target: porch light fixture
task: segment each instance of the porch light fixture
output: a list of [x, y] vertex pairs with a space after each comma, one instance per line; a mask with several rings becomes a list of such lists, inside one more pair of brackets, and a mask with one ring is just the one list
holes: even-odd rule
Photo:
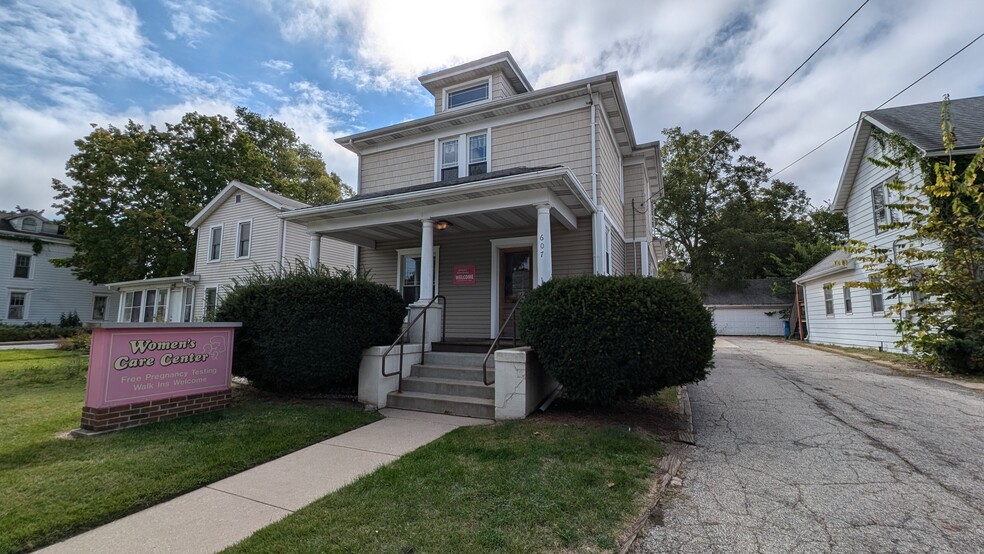
[[438, 230], [444, 230], [451, 226], [451, 223], [445, 220], [440, 220], [436, 222], [435, 221], [434, 227]]

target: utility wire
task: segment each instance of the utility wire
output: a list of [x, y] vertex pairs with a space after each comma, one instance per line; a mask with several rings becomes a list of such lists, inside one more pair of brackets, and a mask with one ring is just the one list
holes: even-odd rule
[[[975, 43], [982, 38], [984, 38], [984, 33], [982, 33], [923, 75], [882, 103], [872, 111], [880, 109], [917, 84]], [[855, 126], [857, 122], [852, 123], [805, 154], [791, 163], [779, 170], [771, 174], [768, 178], [770, 180], [818, 150], [848, 130]]]
[[[825, 40], [792, 72], [730, 130], [716, 141], [706, 150], [699, 155], [694, 161], [695, 163], [711, 152], [728, 136], [732, 135], [733, 132], [747, 120], [763, 105], [773, 96], [794, 76], [825, 46], [840, 32], [843, 28], [870, 0], [866, 0]], [[653, 192], [644, 203], [651, 201], [656, 196], [657, 192]]]

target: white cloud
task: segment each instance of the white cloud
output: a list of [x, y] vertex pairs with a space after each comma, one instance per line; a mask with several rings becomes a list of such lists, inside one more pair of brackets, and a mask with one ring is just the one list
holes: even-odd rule
[[275, 59], [272, 59], [262, 62], [262, 66], [280, 73], [285, 73], [289, 71], [293, 68], [292, 62], [285, 60]]
[[199, 40], [206, 37], [210, 34], [208, 27], [213, 23], [228, 19], [201, 0], [169, 0], [164, 2], [164, 6], [170, 14], [171, 30], [165, 32], [165, 36], [171, 40], [176, 40], [180, 38], [186, 40], [189, 46], [196, 47]]

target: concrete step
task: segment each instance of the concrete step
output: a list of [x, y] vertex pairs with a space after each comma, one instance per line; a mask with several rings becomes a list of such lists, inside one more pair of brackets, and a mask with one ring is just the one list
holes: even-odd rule
[[458, 379], [450, 379], [415, 377], [405, 377], [402, 386], [404, 392], [417, 392], [441, 395], [493, 400], [495, 396], [494, 386], [486, 386], [483, 382]]
[[472, 398], [404, 391], [405, 392], [390, 392], [387, 398], [387, 407], [419, 411], [488, 419], [494, 419], [495, 413], [494, 400]]
[[[486, 353], [440, 352], [424, 352], [423, 363], [429, 365], [452, 366], [471, 368], [481, 368]], [[494, 355], [489, 357], [489, 367], [494, 367]]]
[[[443, 379], [483, 383], [482, 368], [439, 365], [433, 364], [414, 364], [411, 368], [411, 376], [416, 377], [434, 379]], [[494, 380], [494, 372], [491, 366], [489, 368], [489, 376], [490, 380]]]

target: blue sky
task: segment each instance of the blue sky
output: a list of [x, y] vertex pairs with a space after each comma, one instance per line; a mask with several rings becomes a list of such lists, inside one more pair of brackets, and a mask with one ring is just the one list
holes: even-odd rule
[[[862, 0], [721, 2], [716, 0], [667, 1], [505, 0], [489, 3], [321, 0], [167, 0], [159, 1], [93, 0], [11, 1], [0, 2], [0, 209], [51, 207], [50, 178], [64, 179], [64, 163], [74, 151], [73, 141], [89, 133], [90, 123], [124, 125], [129, 118], [146, 125], [177, 121], [187, 111], [230, 114], [238, 104], [285, 122], [322, 153], [330, 169], [355, 186], [356, 157], [333, 143], [336, 137], [432, 114], [432, 100], [415, 79], [423, 73], [509, 49], [536, 88], [618, 70], [638, 142], [661, 139], [662, 128], [730, 129], [860, 5]], [[900, 90], [979, 34], [978, 0], [897, 1], [869, 3], [816, 58], [736, 132], [746, 152], [780, 169]], [[979, 71], [984, 39], [890, 105], [900, 105], [984, 94], [984, 72]], [[832, 196], [847, 153], [849, 133], [781, 175], [805, 188], [818, 205]]]

